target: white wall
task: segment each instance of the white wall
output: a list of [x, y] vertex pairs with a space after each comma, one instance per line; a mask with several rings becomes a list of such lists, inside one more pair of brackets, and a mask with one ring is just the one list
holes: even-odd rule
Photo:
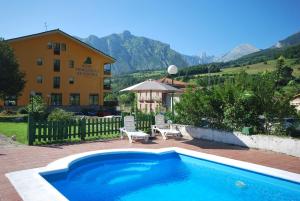
[[193, 127], [191, 126], [177, 125], [182, 134], [184, 138], [188, 139], [192, 139], [194, 138], [207, 140], [219, 142], [236, 145], [244, 147], [254, 148], [268, 150], [282, 153], [294, 156], [300, 157], [300, 140], [292, 138], [286, 137], [281, 137], [270, 135], [245, 135], [239, 132], [229, 132], [218, 130], [202, 128]]

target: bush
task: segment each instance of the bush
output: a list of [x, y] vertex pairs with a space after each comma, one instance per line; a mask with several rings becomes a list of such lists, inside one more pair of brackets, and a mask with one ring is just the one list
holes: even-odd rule
[[24, 107], [20, 107], [17, 112], [20, 114], [28, 114], [28, 112], [26, 108]]
[[286, 131], [289, 136], [293, 137], [300, 138], [300, 130], [295, 127], [297, 126], [293, 126], [288, 128], [287, 129]]
[[16, 112], [11, 110], [3, 110], [0, 114], [2, 116], [16, 115]]
[[46, 105], [41, 96], [35, 96], [32, 98], [32, 102], [27, 105], [26, 108], [27, 112], [40, 113], [44, 113], [46, 109]]
[[27, 122], [28, 120], [28, 116], [26, 115], [10, 115], [8, 116], [0, 116], [0, 122]]
[[59, 108], [55, 108], [49, 115], [47, 119], [49, 121], [67, 121], [73, 119], [74, 115], [72, 112], [68, 112], [64, 110]]
[[[277, 122], [288, 116], [294, 118], [296, 111], [289, 103], [293, 93], [287, 93], [286, 91], [277, 89], [273, 73], [267, 73], [253, 76], [243, 72], [231, 78], [227, 78], [225, 82], [208, 88], [193, 90], [189, 90], [181, 96], [180, 102], [175, 104], [176, 114], [177, 112], [176, 119], [179, 123], [197, 126], [203, 126], [203, 120], [209, 121], [209, 127], [213, 128], [231, 130], [240, 130], [244, 127], [260, 128], [259, 116], [264, 116], [267, 125]], [[268, 127], [261, 131], [269, 134], [272, 130]], [[278, 134], [282, 134], [282, 130], [279, 125], [275, 132]]]

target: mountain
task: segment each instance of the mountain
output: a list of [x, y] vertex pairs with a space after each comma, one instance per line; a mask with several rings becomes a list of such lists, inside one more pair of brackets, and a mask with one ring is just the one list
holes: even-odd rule
[[227, 53], [220, 57], [215, 59], [215, 62], [226, 62], [238, 59], [246, 55], [256, 52], [257, 52], [260, 50], [255, 47], [249, 44], [242, 44], [238, 46], [237, 46]]
[[189, 65], [184, 59], [181, 54], [171, 49], [169, 44], [162, 43], [162, 42], [143, 37], [133, 36], [129, 31], [125, 31], [120, 34], [112, 34], [106, 37], [98, 38], [97, 36], [91, 35], [87, 38], [78, 38], [88, 44], [96, 48], [113, 57], [117, 60], [112, 69], [113, 73], [118, 74], [136, 71], [145, 70], [149, 70], [166, 68], [170, 65], [173, 64], [179, 67], [184, 67]]
[[195, 65], [211, 63], [215, 61], [216, 57], [212, 55], [210, 56], [211, 55], [206, 55], [206, 53], [204, 52], [199, 56], [191, 56], [182, 54], [183, 59], [190, 65], [188, 66], [195, 66]]
[[296, 33], [284, 39], [279, 41], [274, 45], [270, 48], [279, 48], [291, 46], [295, 45], [299, 45], [300, 43], [300, 32]]
[[272, 47], [268, 48], [249, 54], [246, 55], [236, 60], [228, 62], [232, 65], [238, 65], [236, 66], [247, 64], [252, 64], [269, 60], [277, 59], [278, 57], [283, 56], [286, 58], [290, 58], [291, 59], [296, 58], [300, 58], [300, 32], [291, 35], [284, 39], [279, 41], [274, 45]]

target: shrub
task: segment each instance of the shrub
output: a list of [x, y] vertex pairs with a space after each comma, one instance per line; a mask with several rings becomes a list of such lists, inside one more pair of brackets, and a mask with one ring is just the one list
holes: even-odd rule
[[28, 116], [26, 115], [10, 115], [8, 116], [0, 116], [0, 122], [27, 122], [28, 120]]
[[300, 127], [299, 123], [297, 124], [292, 126], [286, 129], [287, 134], [292, 137], [295, 137], [300, 138], [300, 134], [299, 125]]
[[75, 115], [71, 112], [68, 112], [64, 110], [59, 108], [55, 108], [49, 115], [47, 119], [49, 121], [66, 121], [71, 120], [74, 116]]
[[[266, 125], [272, 124], [279, 121], [288, 116], [293, 118], [295, 115], [295, 109], [291, 107], [289, 103], [292, 93], [286, 93], [285, 91], [277, 89], [273, 73], [266, 73], [254, 76], [248, 75], [245, 71], [231, 78], [228, 78], [224, 83], [204, 89], [190, 90], [181, 96], [180, 102], [175, 105], [176, 113], [177, 113], [176, 117], [179, 123], [187, 124], [197, 126], [203, 125], [203, 120], [207, 120], [209, 123], [209, 127], [213, 128], [233, 130], [239, 130], [246, 126], [247, 127], [260, 128], [259, 116], [264, 116]], [[270, 133], [272, 128], [266, 127], [262, 132]], [[282, 130], [279, 126], [276, 131], [277, 133], [281, 134]]]
[[28, 114], [27, 108], [25, 107], [21, 107], [16, 111], [20, 114]]
[[16, 115], [16, 112], [8, 109], [5, 110], [5, 108], [1, 113], [0, 115], [3, 116]]
[[41, 96], [34, 96], [31, 101], [31, 103], [29, 103], [26, 107], [27, 112], [40, 113], [40, 114], [45, 112], [46, 108], [46, 105], [43, 100]]

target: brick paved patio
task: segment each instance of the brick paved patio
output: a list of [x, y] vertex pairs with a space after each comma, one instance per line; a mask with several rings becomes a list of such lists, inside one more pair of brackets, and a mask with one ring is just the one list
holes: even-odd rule
[[300, 158], [272, 152], [260, 150], [249, 149], [212, 142], [197, 140], [178, 140], [172, 139], [164, 141], [159, 138], [145, 144], [139, 143], [129, 144], [127, 140], [117, 140], [69, 145], [41, 147], [37, 146], [0, 147], [0, 201], [17, 201], [22, 200], [12, 186], [4, 174], [9, 172], [45, 166], [49, 163], [55, 160], [69, 155], [93, 150], [117, 148], [158, 148], [174, 146], [193, 150], [240, 160], [254, 163], [298, 173], [300, 173]]

